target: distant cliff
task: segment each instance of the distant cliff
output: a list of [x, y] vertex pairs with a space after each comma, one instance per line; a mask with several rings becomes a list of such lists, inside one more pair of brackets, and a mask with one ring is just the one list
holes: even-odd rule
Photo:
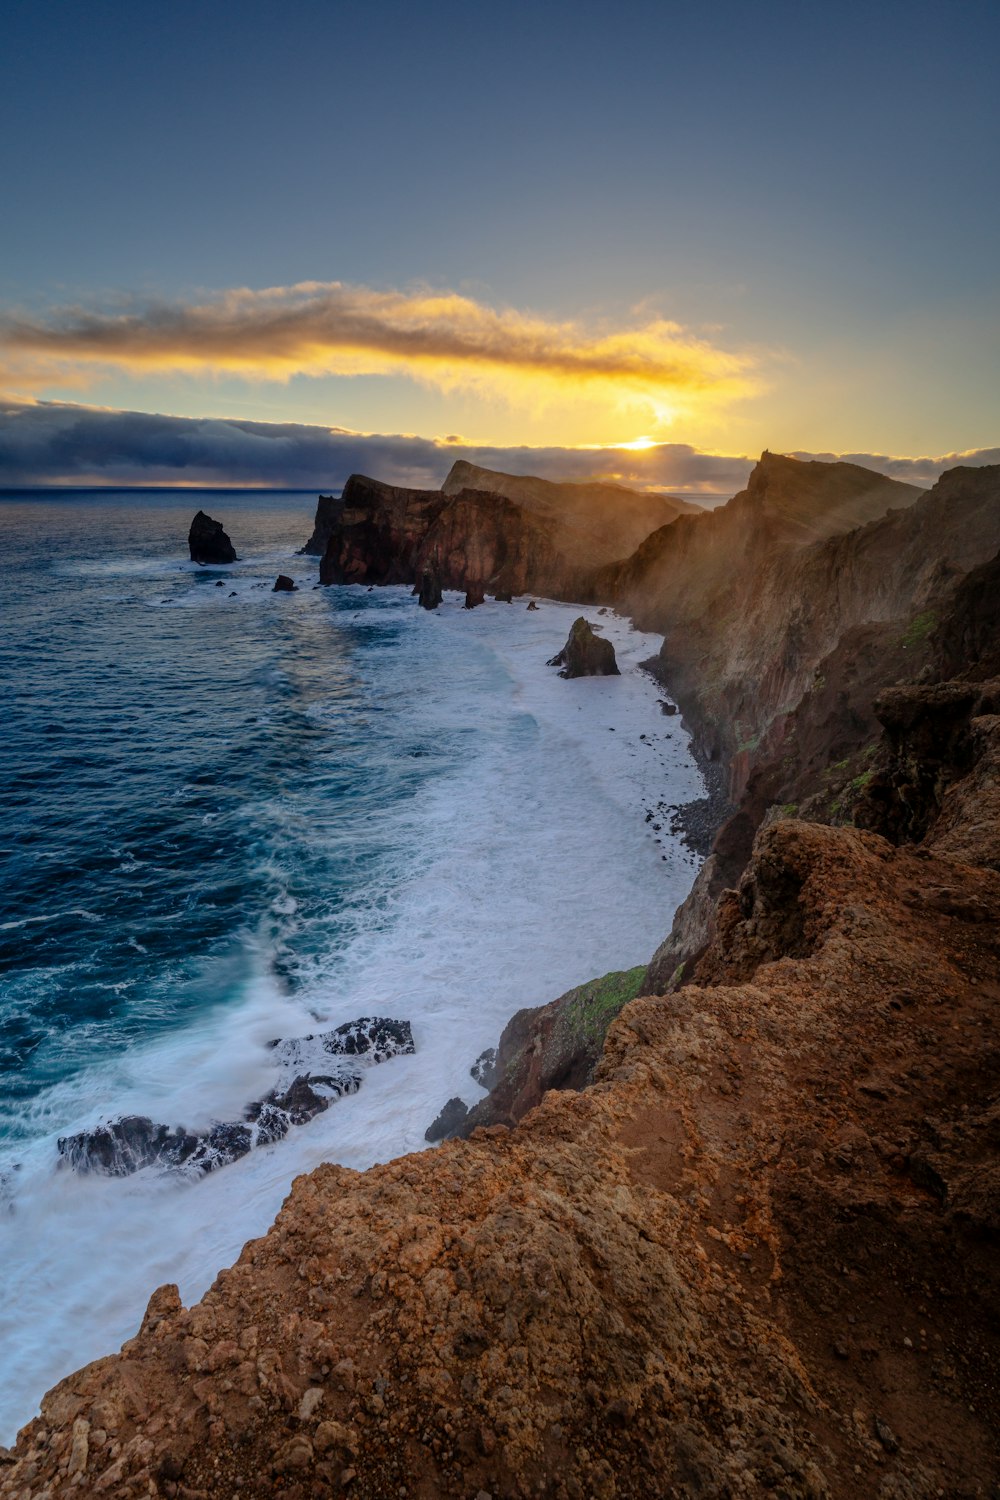
[[672, 497], [642, 494], [616, 485], [560, 484], [481, 469], [463, 461], [456, 463], [441, 490], [419, 490], [389, 485], [353, 474], [344, 488], [342, 513], [332, 527], [321, 567], [320, 582], [416, 583], [425, 570], [439, 575], [443, 587], [464, 590], [473, 585], [515, 594], [529, 592], [570, 600], [591, 596], [593, 571], [628, 555], [657, 526], [695, 508]]

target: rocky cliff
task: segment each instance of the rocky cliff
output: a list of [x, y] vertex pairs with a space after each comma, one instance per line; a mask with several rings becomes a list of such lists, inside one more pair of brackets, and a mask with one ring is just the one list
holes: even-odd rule
[[351, 476], [343, 492], [343, 510], [331, 527], [320, 573], [321, 583], [418, 583], [424, 571], [438, 576], [443, 587], [464, 590], [477, 585], [502, 594], [532, 592], [568, 599], [592, 597], [592, 573], [627, 555], [653, 530], [692, 506], [665, 496], [644, 494], [613, 485], [559, 484], [480, 469], [463, 461], [455, 464], [441, 491], [424, 491], [389, 485], [358, 475]]
[[[856, 474], [806, 475], [836, 501], [824, 518], [793, 504], [790, 470], [766, 458], [749, 503], [771, 494], [770, 544], [733, 560], [732, 605], [675, 626], [688, 713], [706, 726], [733, 701], [740, 650], [765, 707], [736, 808], [678, 925], [686, 956], [647, 972], [642, 995], [617, 1009], [636, 979], [579, 993], [516, 1019], [502, 1063], [504, 1122], [361, 1174], [329, 1165], [297, 1181], [276, 1222], [191, 1310], [166, 1286], [155, 1293], [135, 1339], [57, 1386], [0, 1467], [3, 1500], [78, 1495], [201, 1497], [555, 1497], [560, 1500], [783, 1496], [787, 1500], [994, 1500], [1000, 1457], [996, 1415], [1000, 1368], [1000, 1060], [996, 1024], [1000, 940], [1000, 471], [958, 469], [895, 514], [858, 515], [873, 500]], [[378, 524], [410, 525], [414, 491], [377, 499]], [[658, 574], [656, 608], [670, 600], [672, 562]], [[768, 673], [777, 641], [785, 641], [781, 673]], [[417, 549], [441, 513], [413, 528]], [[730, 526], [707, 516], [675, 527]]]

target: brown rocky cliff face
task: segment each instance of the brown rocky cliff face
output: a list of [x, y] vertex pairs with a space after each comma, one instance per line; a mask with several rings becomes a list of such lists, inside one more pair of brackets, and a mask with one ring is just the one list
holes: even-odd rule
[[532, 515], [504, 497], [468, 489], [450, 497], [438, 491], [420, 491], [391, 486], [360, 476], [352, 476], [345, 488], [343, 517], [333, 530], [320, 569], [321, 583], [399, 584], [417, 582], [426, 570], [435, 574], [444, 588], [465, 590], [473, 585], [490, 586], [512, 593], [537, 592], [567, 598], [582, 586], [582, 575], [562, 551], [560, 531], [554, 522]]

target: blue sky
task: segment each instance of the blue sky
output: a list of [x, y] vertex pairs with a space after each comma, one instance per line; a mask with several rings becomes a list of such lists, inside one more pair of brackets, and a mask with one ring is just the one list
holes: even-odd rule
[[[1000, 109], [996, 84], [1000, 7], [982, 4], [509, 4], [504, 7], [340, 3], [72, 4], [7, 0], [0, 77], [0, 152], [5, 201], [0, 280], [0, 373], [11, 401], [69, 401], [115, 409], [315, 424], [363, 432], [465, 437], [471, 444], [598, 446], [649, 437], [733, 455], [781, 449], [938, 455], [996, 444], [1000, 334]], [[407, 331], [378, 332], [379, 357], [295, 352], [278, 368], [267, 341], [273, 306], [255, 301], [226, 335], [253, 352], [237, 369], [224, 353], [189, 354], [190, 308], [212, 309], [232, 289], [289, 288], [301, 283], [346, 285], [369, 313], [373, 297], [401, 296]], [[443, 319], [480, 330], [499, 315], [545, 346], [537, 366], [499, 350], [496, 328], [485, 359], [443, 336]], [[431, 295], [458, 296], [457, 311], [435, 309], [435, 355], [413, 362], [402, 348]], [[631, 342], [656, 376], [596, 378], [594, 363]], [[551, 370], [554, 343], [587, 361], [586, 380]], [[104, 323], [100, 355], [80, 340], [79, 309]], [[111, 336], [124, 313], [135, 321], [128, 349]], [[175, 331], [166, 354], [156, 333], [166, 313]]]

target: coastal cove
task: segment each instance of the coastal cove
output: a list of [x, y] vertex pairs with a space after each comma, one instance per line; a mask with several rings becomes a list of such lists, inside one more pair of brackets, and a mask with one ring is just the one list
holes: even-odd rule
[[[0, 500], [7, 536], [1, 576], [7, 620], [0, 669], [10, 685], [2, 811], [12, 837], [3, 851], [4, 1099], [0, 1128], [3, 1385], [0, 1438], [8, 1442], [54, 1380], [133, 1335], [154, 1287], [175, 1281], [190, 1304], [275, 1216], [294, 1176], [328, 1161], [359, 1170], [424, 1146], [424, 1131], [448, 1097], [484, 1098], [468, 1069], [519, 1008], [541, 1005], [605, 972], [647, 963], [701, 864], [672, 828], [668, 807], [701, 799], [705, 787], [679, 718], [662, 713], [663, 689], [641, 668], [663, 641], [591, 606], [585, 613], [614, 645], [622, 676], [564, 681], [546, 664], [564, 645], [578, 605], [521, 599], [466, 611], [453, 591], [432, 615], [402, 586], [316, 588], [317, 558], [298, 555], [311, 526], [313, 496], [258, 491], [220, 495], [188, 491], [8, 495]], [[128, 1178], [83, 1177], [57, 1165], [57, 1138], [130, 1111], [191, 1129], [234, 1118], [271, 1086], [275, 1066], [267, 1045], [375, 1015], [410, 1022], [416, 1051], [367, 1071], [360, 1089], [302, 1128], [201, 1180], [148, 1170]], [[186, 529], [199, 506], [224, 519], [241, 561], [215, 570], [186, 562]], [[295, 578], [296, 594], [272, 594], [276, 573]]]

